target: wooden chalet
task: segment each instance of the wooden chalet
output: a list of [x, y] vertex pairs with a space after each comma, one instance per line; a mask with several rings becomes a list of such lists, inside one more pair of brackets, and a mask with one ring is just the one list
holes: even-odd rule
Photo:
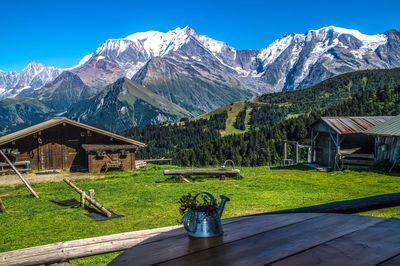
[[73, 171], [81, 171], [98, 172], [112, 168], [128, 170], [129, 169], [135, 169], [135, 154], [138, 147], [145, 147], [143, 143], [112, 133], [65, 118], [61, 117], [52, 119], [2, 137], [0, 137], [0, 149], [14, 162], [26, 162], [31, 170], [38, 171], [56, 169], [63, 169]]
[[400, 162], [400, 115], [369, 129], [363, 133], [374, 137], [375, 139], [374, 154], [375, 152], [375, 161], [378, 162], [384, 160], [388, 160], [394, 165]]
[[311, 139], [312, 161], [320, 166], [330, 168], [340, 168], [344, 167], [351, 168], [370, 167], [374, 162], [374, 137], [369, 135], [363, 134], [363, 132], [392, 118], [392, 116], [378, 116], [360, 117], [323, 117], [311, 125]]

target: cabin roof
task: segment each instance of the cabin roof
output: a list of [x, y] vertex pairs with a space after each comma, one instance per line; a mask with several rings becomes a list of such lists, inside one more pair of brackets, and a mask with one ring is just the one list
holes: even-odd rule
[[79, 127], [104, 135], [135, 145], [140, 147], [144, 147], [145, 145], [144, 143], [131, 139], [100, 129], [81, 123], [72, 120], [64, 117], [57, 117], [59, 118], [54, 118], [41, 123], [35, 125], [1, 137], [0, 138], [0, 146], [16, 140], [44, 130], [55, 126], [64, 123], [70, 124]]
[[89, 152], [106, 151], [110, 151], [112, 152], [122, 150], [134, 150], [138, 149], [136, 145], [128, 144], [87, 144], [82, 144], [82, 148], [86, 151]]
[[364, 132], [366, 134], [372, 135], [389, 136], [395, 136], [399, 137], [400, 135], [400, 115], [397, 116], [374, 127], [371, 128]]
[[323, 117], [320, 119], [324, 122], [339, 134], [348, 134], [361, 133], [368, 129], [378, 125], [394, 117], [392, 116], [340, 116], [338, 117]]

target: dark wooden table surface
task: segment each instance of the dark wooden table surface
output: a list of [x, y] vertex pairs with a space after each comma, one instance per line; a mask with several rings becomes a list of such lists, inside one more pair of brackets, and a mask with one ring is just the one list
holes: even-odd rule
[[400, 265], [400, 219], [388, 219], [356, 215], [338, 214], [282, 214], [242, 217], [223, 220], [224, 236], [214, 238], [189, 238], [183, 228], [176, 229], [149, 239], [127, 250], [114, 259], [109, 265], [148, 265], [152, 264], [173, 265], [263, 265], [267, 264], [278, 265], [372, 265]]

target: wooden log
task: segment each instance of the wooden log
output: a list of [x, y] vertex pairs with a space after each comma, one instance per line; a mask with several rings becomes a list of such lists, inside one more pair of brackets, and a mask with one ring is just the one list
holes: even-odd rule
[[361, 158], [370, 159], [374, 159], [374, 154], [343, 154], [344, 158]]
[[35, 192], [30, 186], [28, 182], [25, 180], [21, 174], [15, 167], [10, 160], [6, 157], [4, 153], [0, 150], [0, 153], [9, 165], [16, 173], [22, 181], [32, 194], [34, 197], [39, 198], [39, 197]]
[[150, 238], [154, 238], [156, 235], [160, 234], [173, 236], [182, 235], [184, 231], [183, 226], [171, 226], [167, 227], [123, 233], [98, 237], [62, 242], [46, 245], [22, 249], [0, 253], [0, 265], [5, 265], [9, 266], [16, 265], [29, 265], [48, 264], [68, 261], [74, 259], [96, 255], [113, 252], [125, 250]]
[[5, 213], [5, 208], [1, 199], [0, 197], [0, 212]]
[[183, 176], [181, 175], [178, 177], [185, 182], [188, 183], [190, 183], [190, 181]]
[[372, 210], [391, 207], [400, 206], [400, 193], [393, 193], [389, 194], [386, 194], [368, 197], [350, 200], [339, 201], [323, 204], [306, 207], [291, 209], [277, 211], [258, 214], [254, 215], [276, 214], [289, 213], [340, 213], [349, 214], [362, 212]]
[[237, 176], [241, 173], [239, 169], [186, 169], [184, 170], [164, 170], [164, 175], [176, 175], [181, 176], [202, 175], [207, 175], [222, 176], [220, 175], [229, 176]]
[[[112, 216], [111, 212], [110, 212], [106, 209], [100, 204], [94, 200], [93, 200], [88, 196], [85, 193], [85, 199], [89, 201], [91, 204], [97, 208], [108, 217], [110, 217]], [[63, 181], [67, 183], [69, 185], [77, 192], [80, 194], [84, 193], [84, 192], [69, 181], [68, 179], [64, 178]]]

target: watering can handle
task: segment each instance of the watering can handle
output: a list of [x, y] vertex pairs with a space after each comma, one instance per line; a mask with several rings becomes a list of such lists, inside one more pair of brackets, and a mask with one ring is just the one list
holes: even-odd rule
[[202, 194], [202, 193], [207, 195], [212, 201], [214, 204], [218, 204], [217, 203], [215, 199], [210, 193], [206, 192], [203, 192], [196, 194], [194, 198], [194, 201], [196, 199], [198, 195]]
[[193, 210], [189, 210], [185, 215], [184, 217], [184, 221], [183, 221], [185, 229], [189, 232], [191, 232], [190, 227], [189, 229], [188, 222], [189, 218], [192, 211]]

